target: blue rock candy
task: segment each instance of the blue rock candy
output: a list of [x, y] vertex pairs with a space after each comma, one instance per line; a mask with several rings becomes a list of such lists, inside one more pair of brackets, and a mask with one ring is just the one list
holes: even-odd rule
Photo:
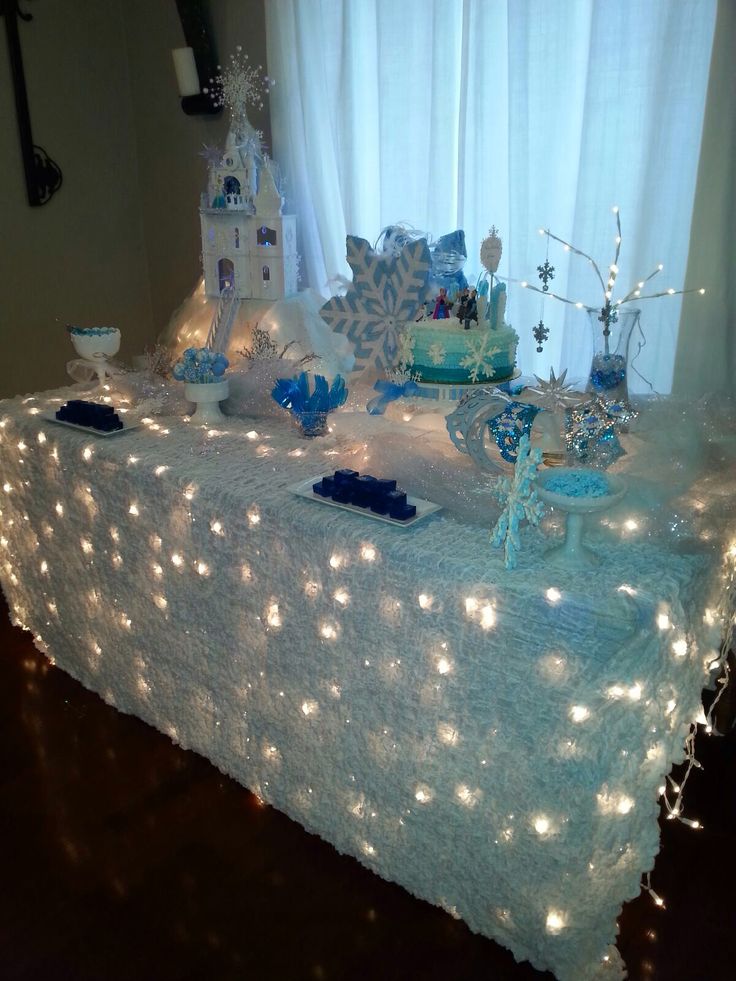
[[594, 471], [579, 470], [568, 473], [554, 475], [544, 485], [549, 492], [562, 496], [578, 498], [591, 497], [603, 497], [610, 493], [609, 483], [605, 475]]

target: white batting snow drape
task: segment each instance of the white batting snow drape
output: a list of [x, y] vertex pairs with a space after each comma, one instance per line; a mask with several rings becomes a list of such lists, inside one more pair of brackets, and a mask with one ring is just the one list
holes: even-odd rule
[[[536, 283], [536, 266], [544, 261], [546, 245], [537, 229], [545, 227], [594, 256], [605, 269], [613, 259], [615, 226], [610, 207], [619, 205], [624, 230], [619, 279], [623, 291], [662, 262], [666, 268], [653, 283], [662, 289], [684, 285], [717, 0], [371, 0], [271, 0], [266, 4], [269, 72], [278, 81], [271, 97], [275, 154], [287, 178], [287, 197], [299, 216], [304, 270], [309, 284], [326, 294], [329, 277], [350, 272], [345, 262], [345, 234], [352, 233], [374, 240], [384, 226], [402, 219], [437, 236], [462, 226], [467, 234], [469, 279], [480, 271], [477, 247], [491, 224], [497, 224], [505, 243], [500, 273]], [[571, 376], [584, 377], [590, 362], [593, 340], [586, 313], [547, 300], [543, 318], [552, 331], [543, 353], [537, 355], [530, 328], [540, 319], [540, 296], [511, 285], [507, 317], [520, 333], [519, 362], [525, 374], [568, 366]], [[678, 297], [642, 303], [642, 322], [647, 342], [635, 365], [660, 393], [670, 390], [681, 305]], [[593, 306], [603, 299], [589, 264], [552, 246], [549, 259], [557, 269], [554, 290]], [[634, 390], [649, 390], [634, 376]]]

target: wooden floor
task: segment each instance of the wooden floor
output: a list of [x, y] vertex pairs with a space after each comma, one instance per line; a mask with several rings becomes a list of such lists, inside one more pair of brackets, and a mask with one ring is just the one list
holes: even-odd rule
[[[256, 799], [200, 757], [180, 749], [143, 723], [110, 708], [36, 653], [29, 636], [10, 626], [0, 599], [0, 980], [5, 981], [142, 981], [250, 979], [366, 981], [528, 981], [552, 977], [516, 963], [506, 950], [469, 932], [463, 924], [380, 879]], [[652, 883], [667, 900], [667, 910], [657, 910], [647, 896], [625, 906], [619, 945], [633, 979], [673, 981], [724, 981], [736, 976], [736, 901], [733, 894], [736, 827], [736, 738], [702, 737], [697, 749], [705, 770], [693, 776], [686, 806], [706, 827], [700, 833], [663, 821], [663, 845]]]

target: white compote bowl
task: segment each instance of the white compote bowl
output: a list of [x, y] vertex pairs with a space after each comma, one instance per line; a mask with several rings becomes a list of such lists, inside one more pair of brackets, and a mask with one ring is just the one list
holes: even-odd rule
[[97, 375], [99, 386], [103, 388], [107, 376], [113, 374], [108, 364], [109, 359], [115, 356], [119, 351], [121, 340], [121, 334], [119, 329], [114, 327], [105, 327], [83, 328], [70, 325], [68, 328], [74, 348], [81, 359], [89, 365], [91, 378]]
[[[566, 513], [566, 533], [564, 543], [548, 551], [545, 556], [547, 561], [572, 567], [598, 565], [600, 558], [583, 544], [582, 537], [584, 515], [603, 511], [617, 504], [627, 492], [627, 484], [621, 477], [586, 468], [558, 467], [538, 474], [536, 481], [539, 498], [547, 504]], [[557, 482], [562, 478], [569, 477], [572, 484], [594, 476], [597, 482], [606, 481], [608, 493], [592, 496], [586, 496], [548, 491], [547, 484]]]

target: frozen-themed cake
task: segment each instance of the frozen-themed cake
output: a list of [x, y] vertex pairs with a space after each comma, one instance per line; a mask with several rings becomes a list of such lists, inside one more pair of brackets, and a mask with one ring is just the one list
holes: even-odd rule
[[515, 368], [518, 336], [511, 326], [504, 324], [494, 328], [483, 322], [480, 326], [474, 323], [468, 330], [456, 316], [442, 320], [421, 320], [406, 328], [406, 345], [411, 372], [424, 382], [466, 384], [502, 381], [511, 377]]
[[441, 384], [484, 384], [504, 381], [513, 376], [519, 335], [504, 320], [506, 301], [506, 284], [493, 281], [502, 250], [501, 241], [494, 228], [483, 242], [480, 251], [481, 262], [491, 278], [479, 281], [477, 290], [464, 287], [451, 298], [444, 286], [429, 305], [427, 315], [411, 324], [407, 324], [398, 340], [398, 365], [409, 371], [422, 382]]

